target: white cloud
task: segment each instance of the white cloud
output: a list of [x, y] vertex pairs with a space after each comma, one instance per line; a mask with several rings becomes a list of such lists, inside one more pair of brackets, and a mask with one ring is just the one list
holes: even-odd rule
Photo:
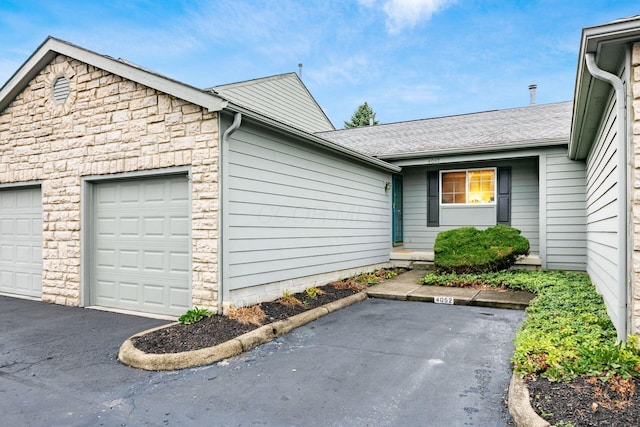
[[370, 81], [376, 73], [375, 65], [370, 58], [362, 54], [354, 55], [337, 58], [330, 58], [325, 65], [310, 69], [305, 75], [315, 83], [322, 86], [341, 85], [339, 86], [347, 85], [351, 86], [361, 84]]
[[387, 0], [382, 7], [387, 17], [386, 22], [387, 29], [390, 34], [396, 34], [407, 28], [414, 28], [419, 22], [427, 21], [436, 13], [444, 9], [453, 4], [457, 0]]

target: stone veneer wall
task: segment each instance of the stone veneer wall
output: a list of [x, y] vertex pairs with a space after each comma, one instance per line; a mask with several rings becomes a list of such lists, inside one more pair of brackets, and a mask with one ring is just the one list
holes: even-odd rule
[[632, 316], [630, 333], [634, 333], [640, 335], [640, 43], [634, 43], [632, 51], [632, 68], [630, 73], [632, 96], [631, 116], [632, 118], [632, 144], [631, 151], [633, 170], [632, 207], [633, 234], [634, 235], [632, 261], [633, 269], [631, 297], [631, 310]]
[[[218, 256], [217, 252], [219, 133], [217, 113], [209, 113], [202, 108], [75, 60], [60, 55], [44, 68], [0, 115], [0, 184], [42, 181], [43, 223], [43, 264], [42, 301], [68, 305], [79, 305], [81, 301], [81, 176], [104, 175], [191, 165], [192, 190], [192, 297], [194, 305], [216, 308], [218, 303]], [[53, 83], [59, 75], [65, 75], [70, 81], [70, 95], [63, 104], [57, 105], [50, 94]]]

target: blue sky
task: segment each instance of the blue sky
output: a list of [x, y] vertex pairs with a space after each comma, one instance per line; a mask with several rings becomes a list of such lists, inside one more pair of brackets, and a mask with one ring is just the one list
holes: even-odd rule
[[260, 0], [161, 1], [155, 0], [65, 1], [3, 0], [0, 6], [0, 84], [4, 84], [49, 35], [114, 58], [123, 58], [196, 87], [205, 87], [296, 71], [303, 62], [302, 79], [336, 127], [340, 128], [360, 104], [367, 101], [377, 113], [377, 120], [383, 123], [522, 106], [529, 104], [529, 84], [536, 83], [538, 104], [570, 100], [573, 95], [581, 28], [640, 13], [638, 1], [601, 0], [482, 1], [478, 0]]

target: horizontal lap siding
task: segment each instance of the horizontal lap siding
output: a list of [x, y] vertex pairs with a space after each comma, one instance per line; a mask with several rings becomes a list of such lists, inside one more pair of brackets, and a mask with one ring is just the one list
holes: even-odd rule
[[[625, 278], [619, 277], [618, 260], [619, 247], [618, 238], [619, 205], [618, 192], [617, 149], [616, 145], [617, 131], [616, 103], [614, 97], [609, 103], [595, 143], [587, 159], [587, 199], [586, 208], [587, 216], [586, 220], [587, 238], [587, 270], [593, 282], [604, 297], [610, 316], [615, 324], [619, 318], [618, 301], [626, 296], [619, 295], [619, 282]], [[617, 329], [624, 325], [616, 325]]]
[[[403, 168], [404, 191], [404, 249], [431, 251], [438, 233], [447, 230], [464, 226], [475, 226], [483, 229], [487, 224], [474, 222], [473, 207], [466, 209], [470, 214], [466, 216], [469, 221], [462, 221], [458, 224], [438, 227], [427, 227], [426, 211], [427, 201], [427, 181], [426, 177], [427, 167]], [[537, 253], [539, 249], [539, 240], [538, 175], [536, 158], [523, 160], [501, 161], [495, 163], [455, 165], [455, 169], [467, 168], [508, 166], [512, 166], [512, 226], [521, 230], [523, 235], [529, 239], [532, 253]], [[447, 209], [440, 209], [441, 223], [445, 214]], [[495, 207], [493, 210], [492, 225], [495, 225]]]
[[539, 197], [538, 174], [538, 165], [537, 160], [519, 160], [509, 164], [512, 168], [512, 220], [511, 225], [521, 231], [523, 236], [529, 240], [531, 253], [539, 253]]
[[438, 232], [446, 228], [444, 227], [427, 227], [427, 168], [413, 168], [407, 167], [403, 169], [403, 209], [404, 240], [403, 245], [404, 249], [421, 250], [432, 250], [435, 239]]
[[565, 149], [558, 152], [551, 152], [546, 155], [546, 204], [544, 212], [546, 216], [546, 265], [547, 269], [564, 270], [586, 270], [586, 246], [585, 175], [585, 163], [568, 160]]
[[220, 87], [221, 94], [233, 101], [283, 122], [311, 133], [334, 130], [331, 124], [320, 108], [295, 75], [285, 75], [259, 81], [254, 84], [249, 83]]
[[244, 124], [232, 137], [229, 145], [228, 184], [228, 210], [225, 214], [225, 282], [231, 290], [389, 261], [391, 222], [390, 193], [385, 191], [385, 182], [390, 181], [391, 175], [309, 146], [283, 140], [276, 134], [267, 134]]

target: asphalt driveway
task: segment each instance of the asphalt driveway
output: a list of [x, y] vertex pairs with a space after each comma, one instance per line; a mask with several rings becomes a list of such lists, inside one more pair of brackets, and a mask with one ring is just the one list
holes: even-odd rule
[[510, 376], [511, 341], [524, 316], [521, 311], [370, 299], [333, 313], [243, 355], [206, 367], [166, 372], [146, 372], [122, 365], [116, 360], [117, 348], [132, 333], [167, 322], [137, 317], [0, 297], [0, 411], [3, 425], [56, 426], [141, 426], [187, 425], [196, 422], [219, 426], [510, 426], [504, 402]]

